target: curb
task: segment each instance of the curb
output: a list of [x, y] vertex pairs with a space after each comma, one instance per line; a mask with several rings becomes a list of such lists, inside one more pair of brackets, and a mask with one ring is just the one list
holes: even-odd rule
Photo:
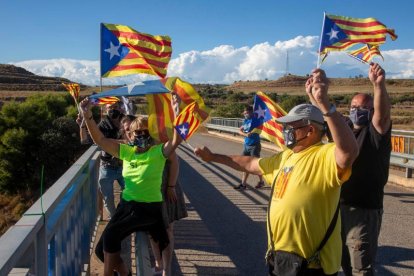
[[[410, 189], [414, 189], [414, 178], [406, 178], [397, 174], [396, 174], [394, 170], [390, 169], [389, 171], [388, 184], [389, 184]], [[213, 135], [226, 139], [236, 141], [243, 143], [244, 139], [241, 137], [237, 135], [228, 134], [215, 131], [208, 130], [207, 132], [212, 135]], [[281, 149], [272, 143], [264, 141], [262, 141], [262, 148], [266, 148], [266, 149], [275, 151], [280, 153]]]

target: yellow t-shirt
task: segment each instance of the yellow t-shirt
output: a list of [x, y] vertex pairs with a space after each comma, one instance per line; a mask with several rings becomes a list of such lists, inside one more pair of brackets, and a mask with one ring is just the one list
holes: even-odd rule
[[[310, 258], [320, 244], [332, 219], [340, 197], [340, 185], [350, 177], [351, 167], [342, 174], [342, 179], [339, 179], [334, 152], [335, 144], [325, 144], [319, 143], [295, 154], [291, 150], [287, 150], [268, 158], [260, 158], [259, 164], [266, 182], [271, 185], [279, 171], [276, 182], [271, 204], [270, 215], [270, 222], [275, 250], [281, 250], [298, 254], [306, 258]], [[333, 232], [321, 252], [321, 265], [327, 275], [338, 271], [341, 263], [341, 254], [340, 219]], [[316, 267], [312, 263], [309, 267]], [[268, 234], [270, 250], [270, 239]]]

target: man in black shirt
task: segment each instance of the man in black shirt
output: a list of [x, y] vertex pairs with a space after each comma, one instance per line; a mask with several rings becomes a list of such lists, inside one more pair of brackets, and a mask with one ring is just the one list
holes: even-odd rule
[[369, 71], [369, 77], [374, 89], [374, 98], [367, 94], [356, 94], [351, 101], [350, 118], [359, 147], [359, 155], [353, 164], [351, 177], [342, 186], [341, 197], [342, 238], [343, 244], [342, 267], [345, 275], [374, 275], [374, 267], [380, 229], [382, 220], [383, 208], [384, 187], [388, 179], [391, 148], [391, 137], [390, 100], [385, 85], [385, 72], [379, 65], [371, 63]]

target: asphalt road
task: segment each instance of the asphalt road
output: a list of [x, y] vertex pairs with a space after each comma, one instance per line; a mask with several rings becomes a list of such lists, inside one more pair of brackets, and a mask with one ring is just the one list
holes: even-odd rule
[[[264, 259], [267, 241], [266, 230], [266, 211], [270, 188], [257, 190], [253, 188], [258, 180], [256, 176], [250, 176], [248, 182], [250, 188], [242, 192], [233, 189], [240, 181], [241, 173], [224, 166], [203, 162], [195, 156], [189, 146], [184, 143], [177, 151], [181, 159], [180, 166], [180, 181], [185, 194], [189, 217], [175, 223], [175, 252], [173, 264], [174, 275], [267, 275]], [[383, 222], [378, 254], [378, 275], [414, 275], [414, 210], [414, 191], [388, 185], [386, 191]], [[192, 146], [207, 145], [212, 151], [227, 154], [239, 154], [242, 149], [241, 143], [227, 140], [206, 134], [197, 134], [189, 140]], [[262, 149], [262, 156], [268, 156], [273, 153]]]

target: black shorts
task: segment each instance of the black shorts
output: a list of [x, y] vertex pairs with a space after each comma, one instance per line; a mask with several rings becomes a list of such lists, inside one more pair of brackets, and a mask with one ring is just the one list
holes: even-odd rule
[[111, 219], [103, 232], [95, 250], [96, 255], [103, 261], [103, 251], [110, 253], [115, 253], [121, 251], [121, 244], [122, 240], [134, 232], [141, 231], [149, 231], [153, 239], [159, 242], [162, 249], [168, 245], [168, 238], [162, 212], [162, 202], [148, 203], [121, 200], [121, 202], [118, 206], [113, 217]]
[[244, 145], [244, 147], [242, 155], [245, 156], [249, 156], [260, 157], [261, 148], [261, 144], [259, 143], [254, 145], [248, 146], [249, 145]]

